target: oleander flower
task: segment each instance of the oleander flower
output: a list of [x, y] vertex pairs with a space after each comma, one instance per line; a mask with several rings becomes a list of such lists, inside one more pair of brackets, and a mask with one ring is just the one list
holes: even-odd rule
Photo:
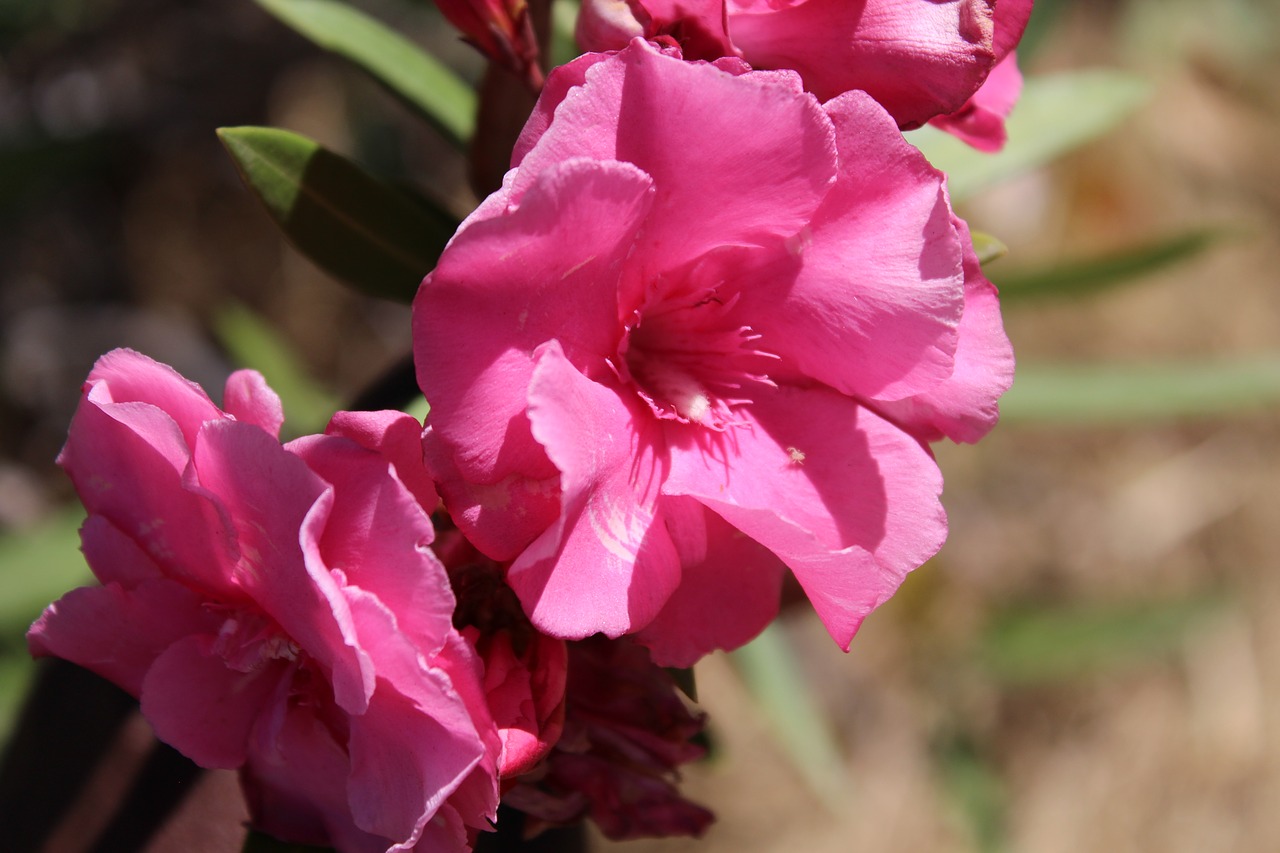
[[[227, 381], [223, 410], [174, 370], [127, 349], [104, 355], [91, 371], [60, 459], [89, 513], [81, 532], [84, 554], [101, 585], [73, 590], [46, 610], [27, 635], [32, 654], [62, 657], [104, 676], [140, 699], [142, 712], [159, 737], [204, 767], [239, 769], [254, 825], [286, 841], [331, 845], [343, 851], [463, 851], [496, 814], [499, 737], [486, 708], [479, 660], [451, 623], [454, 601], [444, 569], [431, 553], [432, 525], [397, 469], [421, 468], [419, 430], [412, 418], [394, 412], [339, 414], [327, 433], [280, 445], [281, 403], [256, 372], [239, 371]], [[415, 490], [434, 502], [429, 483], [419, 480]]]
[[611, 640], [597, 636], [569, 644], [569, 677], [564, 734], [541, 766], [515, 782], [502, 801], [528, 815], [527, 828], [535, 832], [545, 827], [571, 824], [589, 816], [611, 840], [629, 840], [641, 837], [701, 836], [714, 818], [712, 812], [683, 798], [676, 787], [680, 766], [701, 758], [706, 750], [691, 740], [705, 727], [705, 716], [690, 709], [678, 694], [672, 676], [651, 662], [648, 652], [627, 638]]
[[576, 32], [584, 49], [598, 51], [621, 49], [635, 36], [679, 43], [686, 58], [711, 60], [728, 56], [739, 56], [756, 69], [789, 69], [799, 73], [807, 89], [825, 101], [849, 90], [863, 90], [876, 99], [905, 130], [964, 109], [995, 66], [1018, 42], [1033, 0], [585, 0]]
[[894, 121], [867, 95], [852, 91], [821, 105], [791, 72], [751, 72], [737, 59], [692, 64], [638, 39], [617, 55], [588, 54], [552, 74], [516, 148], [506, 183], [466, 220], [418, 292], [413, 311], [418, 380], [432, 407], [424, 437], [425, 456], [447, 508], [467, 538], [494, 560], [512, 561], [506, 577], [538, 629], [565, 638], [635, 633], [661, 665], [687, 665], [711, 649], [740, 646], [776, 615], [782, 574], [793, 571], [835, 640], [846, 649], [861, 620], [942, 544], [946, 533], [939, 472], [924, 442], [943, 436], [974, 441], [995, 424], [998, 398], [1011, 382], [1012, 359], [992, 286], [981, 276], [965, 227], [950, 210], [943, 177], [903, 140]]
[[494, 62], [504, 66], [529, 83], [535, 90], [542, 85], [543, 77], [539, 62], [539, 49], [529, 13], [527, 0], [436, 0], [436, 5], [444, 16], [464, 34], [464, 39]]
[[1007, 138], [1005, 122], [1020, 97], [1023, 79], [1017, 64], [1015, 48], [1021, 39], [1031, 13], [1033, 0], [999, 0], [995, 8], [993, 46], [994, 66], [981, 86], [960, 109], [953, 113], [931, 119], [930, 123], [956, 136], [979, 150], [993, 152], [1001, 150]]

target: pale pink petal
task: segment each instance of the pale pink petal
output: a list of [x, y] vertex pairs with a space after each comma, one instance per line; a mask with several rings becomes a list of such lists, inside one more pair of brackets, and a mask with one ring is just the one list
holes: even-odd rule
[[422, 425], [414, 418], [402, 412], [393, 411], [361, 412], [343, 411], [334, 415], [326, 429], [327, 434], [345, 436], [365, 448], [379, 453], [394, 465], [396, 476], [416, 498], [424, 510], [429, 513], [437, 508], [439, 497], [425, 466], [421, 441]]
[[649, 648], [654, 662], [660, 666], [689, 667], [712, 650], [733, 650], [753, 638], [777, 615], [785, 566], [773, 553], [702, 505], [689, 498], [667, 497], [662, 501], [667, 525], [683, 566], [680, 584], [654, 620], [634, 635], [635, 640]]
[[978, 92], [957, 112], [932, 119], [931, 124], [954, 135], [978, 150], [993, 153], [1002, 149], [1007, 139], [1005, 121], [1016, 103], [1022, 89], [1022, 76], [1018, 68], [1015, 55], [1011, 54], [996, 65]]
[[[831, 126], [814, 98], [796, 95], [794, 87], [773, 76], [733, 75], [710, 65], [685, 62], [637, 39], [614, 57], [586, 68], [584, 84], [568, 91], [551, 124], [521, 161], [511, 189], [516, 199], [545, 170], [573, 157], [590, 157], [597, 161], [623, 160], [634, 164], [651, 177], [658, 190], [637, 254], [630, 262], [639, 278], [651, 278], [721, 245], [766, 243], [779, 236], [793, 235], [804, 226], [834, 177], [834, 140]], [[726, 203], [725, 187], [733, 187], [733, 203]]]
[[962, 442], [976, 442], [992, 429], [999, 418], [998, 398], [1013, 384], [1014, 358], [1011, 345], [1003, 327], [996, 288], [982, 275], [967, 225], [957, 218], [954, 222], [965, 247], [965, 308], [960, 324], [955, 371], [948, 381], [921, 395], [877, 406], [880, 410], [925, 440], [932, 441], [945, 437]]
[[161, 740], [173, 746], [202, 767], [234, 769], [242, 765], [248, 753], [250, 735], [260, 715], [266, 712], [282, 678], [287, 678], [291, 665], [282, 660], [270, 661], [250, 672], [231, 669], [222, 658], [211, 651], [212, 637], [197, 635], [179, 640], [159, 655], [144, 678], [140, 697], [142, 712]]
[[99, 358], [86, 381], [86, 385], [99, 390], [93, 398], [101, 402], [140, 402], [149, 403], [165, 411], [179, 427], [187, 445], [191, 445], [200, 427], [205, 421], [224, 417], [223, 412], [216, 407], [201, 387], [182, 376], [170, 366], [157, 362], [142, 354], [128, 349], [116, 349]]
[[332, 498], [330, 489], [304, 463], [259, 428], [232, 420], [208, 423], [201, 433], [193, 463], [201, 484], [220, 499], [234, 521], [242, 556], [236, 570], [237, 581], [292, 640], [329, 668], [337, 703], [350, 712], [362, 710], [374, 683], [371, 665], [358, 647], [347, 606], [321, 557], [316, 540], [321, 539]]
[[903, 129], [915, 128], [934, 116], [954, 112], [980, 86], [994, 62], [992, 0], [811, 0], [779, 4], [773, 0], [730, 0], [729, 33], [742, 56], [756, 68], [793, 68], [804, 78], [806, 87], [824, 101], [850, 90], [864, 90], [886, 108]]
[[260, 373], [252, 370], [240, 370], [231, 374], [226, 383], [223, 403], [225, 411], [240, 421], [257, 425], [274, 437], [278, 437], [284, 416], [282, 404], [278, 396], [268, 385]]
[[217, 630], [219, 620], [206, 610], [199, 595], [177, 583], [162, 579], [142, 581], [130, 590], [112, 582], [101, 587], [85, 587], [73, 590], [49, 606], [27, 633], [28, 646], [33, 657], [54, 656], [73, 662], [106, 678], [136, 697], [141, 693], [144, 675], [159, 655], [169, 646], [190, 634]]
[[[907, 434], [851, 400], [826, 389], [782, 387], [773, 395], [760, 395], [745, 416], [750, 426], [725, 432], [717, 452], [709, 452], [690, 441], [672, 445], [672, 472], [663, 491], [696, 498], [743, 532], [778, 555], [794, 572], [834, 639], [845, 649], [864, 616], [891, 595], [907, 574], [935, 553], [946, 537], [945, 515], [938, 500], [942, 477], [927, 450]], [[733, 465], [725, 465], [719, 454], [731, 456]]]
[[962, 246], [952, 223], [942, 177], [901, 135], [885, 113], [863, 93], [852, 92], [824, 105], [835, 124], [842, 166], [840, 177], [800, 241], [770, 264], [736, 275], [742, 286], [741, 317], [760, 333], [767, 348], [790, 359], [807, 375], [850, 395], [892, 400], [931, 388], [952, 373], [957, 326], [963, 307]]
[[679, 558], [658, 513], [658, 495], [665, 465], [665, 450], [655, 442], [660, 436], [645, 405], [633, 394], [624, 395], [587, 379], [570, 364], [555, 340], [538, 350], [538, 364], [529, 392], [529, 415], [534, 434], [562, 474], [562, 517], [514, 562], [507, 577], [534, 624], [546, 633], [563, 638], [581, 638], [599, 632], [612, 637], [641, 628], [655, 616], [680, 579]]

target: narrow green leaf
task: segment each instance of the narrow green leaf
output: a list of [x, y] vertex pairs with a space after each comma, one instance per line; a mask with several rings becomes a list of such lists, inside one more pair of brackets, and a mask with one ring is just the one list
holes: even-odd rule
[[996, 154], [982, 153], [938, 129], [927, 126], [908, 133], [908, 139], [925, 153], [934, 165], [948, 174], [952, 200], [962, 199], [997, 183], [1045, 164], [1105, 134], [1134, 112], [1147, 98], [1149, 86], [1139, 78], [1119, 71], [1091, 70], [1028, 79], [1019, 102], [1007, 122], [1008, 141], [1004, 149]]
[[1214, 416], [1260, 410], [1280, 405], [1280, 354], [1273, 353], [1230, 361], [1144, 364], [1018, 364], [1014, 386], [1001, 400], [1002, 417], [1006, 423], [1027, 422], [1072, 425], [1121, 424], [1144, 420]]
[[817, 704], [781, 625], [775, 621], [750, 643], [734, 652], [732, 658], [745, 684], [773, 726], [780, 743], [793, 765], [815, 795], [835, 814], [841, 814], [851, 785], [839, 745], [828, 720]]
[[1008, 254], [1008, 246], [997, 238], [984, 232], [972, 231], [971, 235], [974, 248], [980, 263], [984, 267]]
[[20, 636], [45, 607], [71, 589], [91, 581], [92, 577], [79, 548], [78, 530], [85, 516], [84, 511], [78, 506], [58, 512], [29, 531], [7, 533], [0, 537], [0, 636]]
[[35, 663], [24, 648], [0, 656], [0, 744], [6, 743], [22, 706], [35, 669]]
[[284, 343], [273, 328], [243, 305], [232, 303], [223, 308], [215, 319], [215, 330], [220, 341], [238, 365], [258, 370], [280, 397], [286, 414], [285, 430], [292, 436], [321, 432], [339, 406], [338, 401], [319, 386], [310, 378], [294, 354]]
[[1147, 662], [1179, 649], [1193, 630], [1226, 606], [1222, 596], [1208, 595], [1184, 600], [1119, 604], [1055, 606], [1013, 610], [994, 619], [981, 642], [979, 663], [994, 677], [1004, 682], [1025, 685], [1054, 682], [1100, 673]]
[[319, 46], [347, 59], [368, 73], [448, 135], [456, 145], [462, 148], [474, 133], [476, 98], [474, 91], [447, 67], [406, 39], [357, 9], [336, 0], [256, 0], [259, 5], [290, 27]]
[[293, 244], [322, 269], [368, 295], [410, 302], [422, 278], [431, 270], [458, 223], [450, 215], [429, 210], [371, 176], [350, 161], [331, 152], [305, 137], [279, 129], [259, 127], [219, 128], [218, 134], [247, 184]]
[[1026, 298], [1085, 295], [1126, 284], [1200, 254], [1224, 236], [1220, 230], [1202, 229], [1131, 247], [1099, 257], [1059, 262], [1037, 269], [1003, 270], [991, 279], [1001, 288], [1001, 301], [1006, 304]]
[[937, 768], [941, 777], [942, 787], [969, 829], [976, 849], [985, 853], [997, 853], [1007, 848], [1006, 835], [1006, 817], [1008, 809], [1008, 793], [1003, 780], [996, 770], [971, 742], [961, 737], [954, 737], [936, 747]]

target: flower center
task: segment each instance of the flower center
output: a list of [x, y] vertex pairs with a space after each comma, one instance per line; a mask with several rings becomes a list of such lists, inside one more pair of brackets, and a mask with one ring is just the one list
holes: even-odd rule
[[260, 615], [239, 611], [229, 614], [220, 629], [213, 647], [214, 653], [221, 657], [231, 669], [246, 673], [255, 671], [270, 661], [282, 659], [292, 662], [297, 661], [301, 653], [299, 646], [279, 629], [272, 621]]
[[738, 422], [733, 409], [749, 402], [752, 386], [773, 385], [766, 370], [777, 357], [758, 346], [760, 335], [732, 317], [737, 295], [723, 300], [714, 288], [697, 292], [651, 294], [629, 323], [619, 350], [620, 377], [630, 382], [659, 418], [695, 423], [720, 431]]

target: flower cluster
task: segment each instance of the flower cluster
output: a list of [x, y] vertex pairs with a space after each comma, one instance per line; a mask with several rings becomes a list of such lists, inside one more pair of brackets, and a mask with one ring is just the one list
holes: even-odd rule
[[[254, 826], [283, 840], [355, 851], [467, 851], [492, 824], [501, 799], [539, 828], [591, 818], [612, 838], [702, 833], [712, 816], [675, 791], [678, 768], [702, 754], [694, 742], [703, 725], [662, 667], [689, 667], [712, 650], [741, 647], [777, 615], [784, 576], [795, 577], [835, 641], [846, 650], [863, 619], [943, 544], [947, 529], [930, 441], [976, 441], [994, 426], [1013, 366], [994, 288], [982, 275], [966, 224], [952, 212], [945, 179], [901, 134], [931, 121], [984, 148], [998, 147], [1019, 80], [1013, 56], [1031, 0], [586, 0], [578, 36], [592, 52], [552, 71], [516, 145], [504, 184], [467, 218], [419, 289], [412, 311], [416, 378], [432, 409], [425, 425], [399, 412], [338, 412], [324, 434], [280, 444], [281, 403], [256, 372], [229, 378], [221, 407], [174, 371], [128, 349], [109, 353], [92, 369], [60, 459], [88, 511], [82, 547], [99, 585], [72, 591], [50, 607], [29, 632], [31, 652], [75, 661], [133, 692], [158, 736], [203, 766], [238, 769]], [[481, 48], [538, 82], [525, 3], [440, 3]]]

